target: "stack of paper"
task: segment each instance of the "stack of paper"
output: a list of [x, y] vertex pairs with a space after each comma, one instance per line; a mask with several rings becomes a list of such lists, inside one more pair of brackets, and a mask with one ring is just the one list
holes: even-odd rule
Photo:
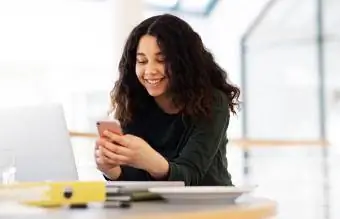
[[183, 187], [185, 182], [177, 181], [111, 181], [107, 183], [107, 200], [111, 201], [114, 200], [118, 200], [122, 199], [127, 200], [129, 195], [130, 201], [136, 201], [157, 200], [162, 199], [162, 197], [157, 194], [148, 192], [150, 188], [161, 187]]

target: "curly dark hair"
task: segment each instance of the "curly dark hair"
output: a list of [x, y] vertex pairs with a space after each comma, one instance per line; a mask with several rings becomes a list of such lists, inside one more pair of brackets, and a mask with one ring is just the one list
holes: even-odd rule
[[240, 89], [228, 82], [227, 73], [215, 62], [212, 54], [205, 48], [199, 35], [191, 28], [189, 24], [174, 15], [165, 14], [151, 17], [143, 21], [133, 29], [128, 38], [121, 58], [119, 64], [119, 78], [114, 87], [110, 93], [112, 106], [112, 110], [119, 121], [123, 124], [128, 123], [133, 117], [140, 110], [147, 104], [151, 97], [140, 83], [135, 73], [136, 57], [137, 48], [141, 37], [145, 35], [155, 36], [163, 55], [165, 56], [165, 73], [169, 79], [169, 86], [168, 91], [171, 95], [174, 104], [181, 107], [183, 114], [195, 117], [208, 116], [211, 110], [212, 94], [212, 89], [217, 89], [226, 94], [229, 100], [229, 110], [236, 115], [236, 108], [239, 104]]

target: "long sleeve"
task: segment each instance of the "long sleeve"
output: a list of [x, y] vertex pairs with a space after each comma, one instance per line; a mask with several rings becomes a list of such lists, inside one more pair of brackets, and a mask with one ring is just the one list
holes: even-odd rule
[[220, 147], [224, 146], [221, 143], [226, 134], [227, 126], [228, 128], [230, 114], [228, 108], [228, 100], [226, 96], [220, 93], [214, 102], [211, 113], [213, 115], [209, 118], [201, 119], [193, 124], [193, 130], [187, 142], [177, 158], [169, 162], [169, 169], [168, 180], [173, 181], [184, 181], [186, 185], [199, 185], [203, 179], [211, 165]]
[[161, 179], [155, 179], [146, 171], [127, 166], [122, 166], [122, 175], [116, 180], [129, 181], [145, 181], [158, 180], [183, 181], [187, 185], [231, 185], [231, 177], [227, 170], [226, 147], [227, 140], [226, 136], [226, 132], [229, 122], [229, 116], [228, 97], [220, 91], [214, 92], [214, 100], [212, 104], [211, 116], [194, 120], [188, 118], [181, 115], [170, 115], [163, 112], [155, 103], [149, 106], [149, 111], [144, 114], [140, 114], [129, 124], [123, 128], [124, 133], [128, 134], [132, 134], [142, 138], [147, 142], [169, 162], [169, 170], [167, 176]]

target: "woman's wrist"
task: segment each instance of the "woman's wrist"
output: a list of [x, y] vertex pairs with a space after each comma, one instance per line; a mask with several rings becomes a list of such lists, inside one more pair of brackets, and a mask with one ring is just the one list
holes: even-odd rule
[[161, 179], [167, 176], [169, 171], [169, 164], [167, 160], [164, 157], [157, 153], [157, 156], [154, 162], [150, 162], [150, 167], [147, 169], [146, 170], [153, 178], [157, 179]]

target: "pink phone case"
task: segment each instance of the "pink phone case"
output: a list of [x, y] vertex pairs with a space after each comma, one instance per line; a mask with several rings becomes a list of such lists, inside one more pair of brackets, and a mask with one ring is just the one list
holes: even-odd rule
[[111, 132], [122, 135], [123, 133], [121, 129], [121, 128], [120, 124], [116, 121], [98, 121], [97, 124], [97, 129], [100, 136], [103, 136], [103, 133], [106, 129], [107, 130]]

